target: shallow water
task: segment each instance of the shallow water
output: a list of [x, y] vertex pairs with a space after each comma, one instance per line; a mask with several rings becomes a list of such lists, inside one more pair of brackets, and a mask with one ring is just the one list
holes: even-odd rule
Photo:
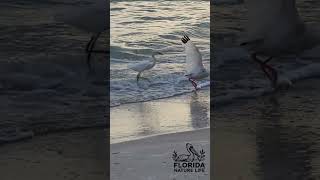
[[[111, 106], [135, 102], [146, 101], [184, 94], [192, 91], [192, 85], [183, 78], [185, 57], [183, 47], [180, 39], [184, 33], [188, 34], [200, 50], [205, 65], [209, 70], [210, 52], [209, 46], [210, 42], [209, 24], [210, 20], [209, 15], [209, 1], [194, 1], [190, 0], [178, 1], [164, 1], [111, 1], [111, 10], [111, 73], [110, 71], [111, 79]], [[158, 62], [155, 67], [142, 75], [151, 81], [142, 80], [138, 85], [135, 78], [137, 73], [127, 68], [128, 64], [150, 59], [153, 51], [160, 51], [165, 55], [157, 56]]]

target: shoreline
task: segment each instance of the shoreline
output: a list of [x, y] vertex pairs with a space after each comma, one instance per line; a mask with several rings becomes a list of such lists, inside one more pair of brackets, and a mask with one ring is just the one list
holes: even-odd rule
[[[210, 175], [210, 129], [203, 129], [190, 132], [185, 132], [156, 136], [144, 139], [122, 143], [110, 145], [110, 161], [111, 179], [116, 180], [126, 180], [129, 175], [131, 180], [151, 179], [166, 179], [171, 180], [186, 179], [198, 179], [205, 180], [209, 179]], [[174, 162], [172, 158], [172, 154], [175, 150], [179, 154], [186, 153], [186, 143], [191, 143], [198, 152], [202, 149], [205, 154], [205, 158], [203, 162], [206, 170], [203, 172], [175, 172], [174, 167]]]
[[198, 132], [196, 131], [210, 130], [210, 127], [205, 127], [203, 128], [196, 129], [190, 130], [181, 131], [175, 132], [170, 132], [158, 134], [155, 134], [147, 136], [139, 137], [132, 139], [124, 141], [118, 142], [110, 143], [110, 145], [116, 145], [125, 144], [133, 142], [146, 140], [150, 138], [156, 138], [160, 136], [167, 136], [186, 133]]
[[[39, 133], [30, 132], [28, 131], [22, 131], [21, 134], [15, 134], [14, 136], [8, 137], [0, 137], [0, 146], [4, 146], [8, 144], [12, 144], [17, 143], [33, 140], [35, 138], [53, 135], [61, 133], [69, 133], [81, 131], [94, 130], [102, 130], [108, 128], [110, 128], [110, 122], [107, 122], [106, 125], [98, 124], [93, 126], [73, 127], [62, 129], [55, 129]], [[139, 102], [124, 104], [118, 105], [114, 107], [110, 107], [110, 111], [113, 109], [122, 107], [123, 106], [130, 106], [136, 104], [140, 104], [156, 102], [173, 102], [181, 100], [188, 96], [192, 94], [192, 91], [191, 93], [181, 94], [181, 95], [163, 98], [150, 101]], [[164, 133], [159, 133], [151, 135], [143, 136], [134, 138], [119, 142], [118, 143], [135, 140], [142, 139], [155, 136], [174, 133], [176, 132], [162, 132]], [[184, 132], [197, 130], [209, 128], [209, 126], [200, 128], [192, 129], [187, 129], [177, 132]], [[209, 90], [205, 89], [204, 92], [200, 92], [201, 96], [205, 96], [209, 94]], [[19, 133], [18, 131], [15, 133]], [[184, 102], [181, 103], [185, 103], [185, 100]]]
[[[214, 114], [215, 122], [211, 127], [200, 130], [161, 135], [125, 142], [110, 145], [111, 170], [111, 174], [115, 180], [123, 180], [130, 175], [134, 179], [140, 179], [143, 174], [145, 178], [159, 177], [169, 179], [182, 179], [183, 174], [174, 174], [171, 154], [175, 149], [179, 154], [185, 152], [185, 143], [192, 143], [198, 150], [203, 148], [208, 156], [210, 149], [210, 143], [209, 130], [215, 138], [214, 145], [211, 151], [220, 156], [214, 156], [214, 171], [213, 176], [222, 180], [229, 180], [248, 179], [257, 180], [265, 176], [276, 179], [275, 175], [287, 179], [293, 179], [302, 174], [308, 173], [308, 177], [316, 177], [320, 169], [318, 165], [320, 152], [319, 136], [320, 123], [318, 123], [320, 98], [318, 94], [320, 88], [319, 79], [311, 79], [296, 83], [289, 90], [253, 99], [239, 101], [222, 108], [215, 109]], [[0, 148], [0, 167], [5, 173], [2, 179], [9, 180], [19, 177], [31, 177], [36, 180], [45, 178], [48, 174], [38, 172], [51, 168], [49, 173], [54, 173], [54, 179], [63, 179], [62, 176], [75, 177], [75, 172], [79, 177], [90, 175], [82, 179], [105, 179], [106, 158], [109, 154], [107, 148], [107, 138], [106, 130], [85, 130], [52, 134], [37, 137], [27, 141], [5, 145]], [[209, 174], [202, 174], [198, 179], [208, 179]], [[290, 151], [285, 147], [289, 146], [296, 150]], [[272, 168], [274, 164], [279, 164], [278, 169]], [[286, 173], [295, 170], [295, 174]], [[312, 171], [309, 169], [305, 167], [312, 167]], [[284, 154], [280, 157], [276, 154]], [[22, 172], [17, 175], [17, 171]], [[149, 167], [148, 171], [144, 168]], [[82, 164], [88, 164], [88, 167]], [[32, 172], [38, 176], [32, 175]]]
[[178, 96], [151, 101], [134, 103], [119, 106], [110, 109], [110, 141], [112, 144], [117, 143], [165, 134], [178, 132], [191, 131], [204, 128], [208, 128], [210, 125], [210, 91], [206, 89], [195, 93], [190, 93]]

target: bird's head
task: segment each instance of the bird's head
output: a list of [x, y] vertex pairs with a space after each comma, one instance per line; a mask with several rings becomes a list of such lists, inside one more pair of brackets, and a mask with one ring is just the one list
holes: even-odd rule
[[156, 61], [156, 60], [155, 56], [158, 55], [162, 55], [164, 54], [158, 51], [154, 51], [152, 54], [153, 59]]

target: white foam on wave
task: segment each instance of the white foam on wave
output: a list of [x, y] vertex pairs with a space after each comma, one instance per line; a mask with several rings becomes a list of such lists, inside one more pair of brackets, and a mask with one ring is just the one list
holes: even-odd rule
[[[130, 103], [147, 101], [152, 100], [166, 98], [183, 94], [193, 92], [194, 88], [182, 72], [179, 74], [174, 74], [160, 75], [153, 77], [149, 78], [149, 81], [142, 79], [137, 83], [136, 79], [130, 78], [131, 79], [115, 80], [111, 80], [110, 85], [111, 85], [110, 90], [111, 106], [114, 106], [122, 104]], [[201, 89], [209, 89], [204, 87]]]
[[305, 79], [310, 78], [315, 78], [320, 77], [320, 63], [314, 63], [312, 64], [306, 65], [298, 69], [291, 71], [285, 73], [284, 76], [288, 78], [290, 81], [294, 82], [296, 81]]

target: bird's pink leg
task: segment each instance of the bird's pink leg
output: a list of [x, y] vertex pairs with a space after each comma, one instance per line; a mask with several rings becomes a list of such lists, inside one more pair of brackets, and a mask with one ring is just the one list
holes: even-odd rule
[[195, 90], [199, 89], [197, 87], [197, 82], [191, 78], [187, 79], [190, 81], [195, 89]]
[[275, 87], [278, 79], [277, 71], [274, 68], [267, 64], [272, 58], [273, 57], [270, 57], [267, 59], [263, 61], [259, 59], [258, 59], [256, 54], [252, 54], [252, 59], [258, 63], [263, 71], [271, 82], [273, 87]]

